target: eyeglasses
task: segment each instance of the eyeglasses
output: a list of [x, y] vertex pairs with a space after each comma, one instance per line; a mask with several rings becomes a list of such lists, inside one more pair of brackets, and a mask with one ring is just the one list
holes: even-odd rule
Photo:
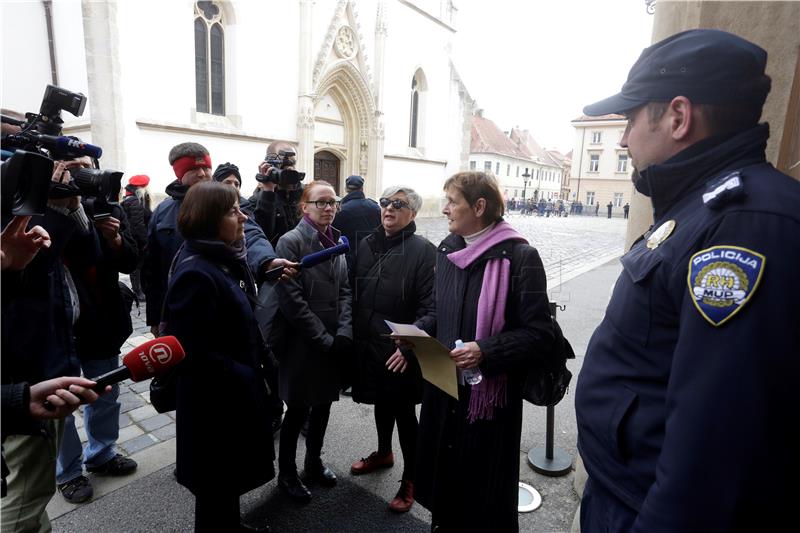
[[334, 200], [324, 201], [326, 200], [318, 200], [312, 202], [316, 207], [321, 210], [327, 207], [336, 208], [340, 205], [340, 201]]
[[390, 205], [395, 209], [399, 210], [400, 209], [409, 207], [409, 204], [407, 202], [397, 199], [391, 200], [387, 198], [379, 198], [379, 204], [382, 208], [386, 208]]

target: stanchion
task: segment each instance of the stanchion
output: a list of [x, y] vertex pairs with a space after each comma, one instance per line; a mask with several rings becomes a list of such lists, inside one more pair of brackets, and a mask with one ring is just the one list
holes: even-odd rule
[[[536, 447], [531, 449], [528, 454], [528, 461], [533, 470], [540, 474], [555, 477], [566, 475], [571, 469], [572, 465], [572, 458], [569, 454], [562, 450], [554, 447], [554, 441], [555, 409], [553, 405], [546, 408], [546, 440], [545, 447]], [[558, 306], [555, 302], [550, 302], [550, 308], [551, 314], [555, 319]]]

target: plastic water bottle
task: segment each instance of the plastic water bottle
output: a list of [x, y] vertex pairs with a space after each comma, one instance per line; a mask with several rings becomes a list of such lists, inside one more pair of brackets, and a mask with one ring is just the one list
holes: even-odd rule
[[[466, 383], [472, 386], [479, 384], [482, 380], [482, 374], [477, 366], [472, 368], [462, 370], [462, 374]], [[463, 340], [459, 339], [455, 341], [455, 348], [464, 348]]]

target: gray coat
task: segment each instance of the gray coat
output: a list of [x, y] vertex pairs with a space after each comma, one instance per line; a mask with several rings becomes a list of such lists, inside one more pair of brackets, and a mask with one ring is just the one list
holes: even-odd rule
[[[347, 268], [344, 256], [340, 255], [314, 267], [302, 270], [297, 279], [275, 285], [279, 309], [278, 323], [272, 329], [279, 329], [280, 341], [272, 343], [272, 348], [280, 362], [279, 396], [289, 405], [304, 405], [309, 406], [339, 400], [339, 374], [341, 363], [337, 355], [330, 352], [336, 335], [352, 339], [351, 308], [351, 293], [347, 279]], [[296, 261], [309, 254], [323, 250], [316, 229], [302, 219], [295, 228], [282, 236], [278, 241], [277, 252], [280, 257]], [[333, 228], [334, 238], [338, 241], [342, 233]]]

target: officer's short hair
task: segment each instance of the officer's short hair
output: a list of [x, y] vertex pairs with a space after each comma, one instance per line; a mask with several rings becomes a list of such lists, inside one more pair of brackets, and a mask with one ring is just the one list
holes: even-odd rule
[[209, 154], [208, 150], [203, 145], [192, 142], [185, 143], [182, 143], [175, 146], [169, 151], [169, 161], [170, 165], [173, 165], [175, 161], [183, 157], [190, 156], [188, 157], [202, 158]]

